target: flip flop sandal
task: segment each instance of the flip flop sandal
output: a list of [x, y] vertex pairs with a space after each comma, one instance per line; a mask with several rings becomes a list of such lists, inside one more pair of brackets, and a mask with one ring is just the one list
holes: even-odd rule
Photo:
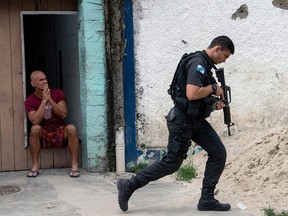
[[80, 171], [78, 170], [71, 170], [70, 175], [71, 178], [76, 178], [80, 176]]
[[30, 178], [34, 178], [38, 176], [39, 175], [39, 171], [30, 170], [27, 174], [27, 177]]

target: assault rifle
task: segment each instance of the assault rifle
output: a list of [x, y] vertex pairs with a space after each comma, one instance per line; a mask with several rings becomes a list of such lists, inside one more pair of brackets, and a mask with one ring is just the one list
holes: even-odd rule
[[230, 107], [229, 105], [231, 101], [231, 88], [225, 84], [224, 68], [220, 68], [216, 70], [216, 76], [218, 80], [218, 81], [221, 85], [221, 87], [223, 90], [224, 94], [224, 98], [221, 98], [223, 101], [225, 105], [224, 109], [223, 107], [224, 119], [224, 123], [227, 125], [228, 129], [228, 135], [231, 136], [230, 127], [234, 125], [235, 124], [231, 122], [231, 118]]

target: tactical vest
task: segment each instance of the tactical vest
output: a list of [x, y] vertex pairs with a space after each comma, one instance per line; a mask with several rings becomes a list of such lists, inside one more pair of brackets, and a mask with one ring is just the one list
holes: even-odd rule
[[[199, 51], [197, 52], [188, 54], [186, 53], [184, 54], [179, 62], [169, 89], [168, 90], [168, 94], [170, 94], [175, 106], [179, 108], [180, 110], [184, 111], [193, 118], [204, 118], [209, 117], [212, 111], [213, 104], [217, 101], [209, 95], [208, 97], [197, 100], [189, 101], [186, 96], [187, 75], [188, 73], [186, 66], [191, 59], [197, 56], [203, 58], [207, 61], [211, 63], [211, 60], [206, 58]], [[212, 71], [206, 71], [205, 74], [203, 86], [206, 86], [212, 84], [217, 82], [212, 75]], [[215, 67], [213, 63], [211, 64]]]

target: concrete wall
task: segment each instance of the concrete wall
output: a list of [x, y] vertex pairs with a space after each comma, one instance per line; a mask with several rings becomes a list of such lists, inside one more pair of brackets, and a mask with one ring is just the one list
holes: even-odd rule
[[[135, 0], [133, 6], [134, 14], [134, 39], [137, 107], [137, 144], [155, 147], [167, 146], [167, 129], [164, 117], [172, 106], [172, 101], [167, 93], [167, 89], [171, 81], [178, 62], [183, 53], [205, 49], [214, 37], [221, 35], [227, 35], [233, 40], [236, 48], [235, 54], [228, 59], [225, 64], [217, 66], [224, 66], [226, 74], [226, 83], [232, 87], [232, 101], [231, 105], [232, 119], [236, 125], [232, 129], [232, 134], [240, 130], [248, 129], [252, 127], [263, 128], [272, 127], [279, 124], [286, 124], [288, 117], [287, 105], [288, 95], [287, 89], [288, 83], [287, 51], [288, 43], [288, 8], [284, 1], [279, 1], [265, 0], [246, 1], [240, 0], [230, 1], [226, 0], [205, 2], [193, 0], [189, 1], [183, 0], [168, 1], [162, 0]], [[211, 114], [210, 120], [220, 135], [225, 134], [226, 128], [223, 122], [223, 111]]]
[[82, 130], [81, 134], [82, 144], [82, 158], [83, 162], [82, 166], [90, 171], [103, 172], [107, 170], [107, 118], [106, 95], [106, 84], [105, 61], [105, 32], [103, 2], [100, 0], [91, 1], [85, 0], [79, 1], [79, 50], [80, 82], [81, 104]]

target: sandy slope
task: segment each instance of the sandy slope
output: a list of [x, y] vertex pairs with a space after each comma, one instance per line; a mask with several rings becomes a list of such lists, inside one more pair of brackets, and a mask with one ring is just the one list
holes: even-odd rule
[[[226, 166], [219, 183], [217, 187], [217, 194], [216, 198], [225, 202], [230, 202], [232, 206], [236, 206], [240, 202], [248, 208], [244, 211], [250, 212], [256, 216], [264, 215], [262, 209], [270, 206], [278, 210], [288, 210], [288, 128], [274, 128], [276, 129], [256, 130], [248, 130], [234, 133], [231, 137], [222, 137], [222, 140], [226, 147], [228, 155]], [[199, 176], [190, 183], [182, 183], [187, 186], [189, 191], [195, 191], [189, 195], [196, 199], [199, 198], [201, 183], [203, 176], [204, 169], [207, 158], [206, 152], [204, 151], [188, 157], [184, 164], [193, 161], [198, 170]]]

